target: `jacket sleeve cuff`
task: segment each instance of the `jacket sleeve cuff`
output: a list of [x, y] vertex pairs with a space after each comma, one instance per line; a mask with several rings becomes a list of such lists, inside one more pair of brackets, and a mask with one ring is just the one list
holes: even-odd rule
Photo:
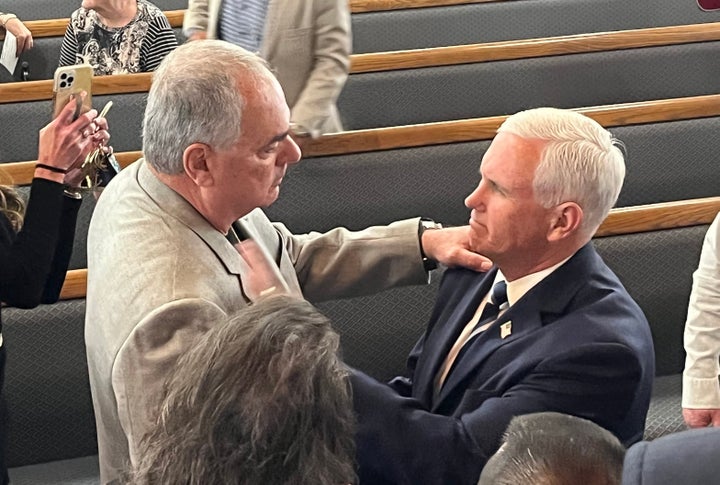
[[720, 408], [720, 381], [718, 377], [710, 378], [703, 378], [693, 377], [683, 374], [683, 380], [682, 403], [682, 408], [699, 409], [716, 409]]

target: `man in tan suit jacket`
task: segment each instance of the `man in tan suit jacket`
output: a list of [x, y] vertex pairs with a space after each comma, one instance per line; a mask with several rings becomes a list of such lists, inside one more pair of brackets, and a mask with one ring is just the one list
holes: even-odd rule
[[156, 419], [166, 374], [204, 331], [251, 303], [265, 287], [254, 260], [247, 260], [239, 254], [236, 233], [255, 242], [288, 291], [315, 300], [370, 293], [393, 286], [427, 282], [427, 274], [420, 254], [448, 265], [490, 266], [483, 257], [468, 251], [468, 227], [426, 231], [418, 238], [419, 219], [404, 221], [355, 233], [339, 228], [324, 234], [293, 235], [281, 224], [270, 223], [260, 208], [275, 202], [288, 165], [298, 162], [301, 151], [289, 135], [290, 113], [279, 85], [261, 58], [227, 42], [205, 40], [184, 44], [168, 56], [155, 73], [144, 118], [143, 147], [145, 157], [116, 175], [99, 200], [90, 225], [88, 243], [88, 281], [85, 338], [98, 435], [102, 483], [116, 481], [136, 458], [138, 444]]
[[[336, 101], [346, 81], [349, 69], [352, 40], [348, 0], [268, 0], [266, 20], [260, 52], [276, 73], [291, 109], [291, 121], [296, 124], [298, 132], [316, 136], [323, 133], [343, 131], [336, 105]], [[189, 0], [183, 27], [184, 34], [191, 40], [206, 38], [212, 39], [219, 38], [218, 24], [223, 0]]]

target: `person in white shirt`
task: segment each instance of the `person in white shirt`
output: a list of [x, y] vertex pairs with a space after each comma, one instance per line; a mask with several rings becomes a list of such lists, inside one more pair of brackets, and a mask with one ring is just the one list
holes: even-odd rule
[[689, 305], [684, 337], [684, 344], [687, 356], [683, 377], [682, 401], [683, 417], [687, 425], [691, 427], [720, 426], [720, 243], [720, 214], [718, 214], [707, 232], [704, 242], [698, 268], [694, 274], [694, 280]]

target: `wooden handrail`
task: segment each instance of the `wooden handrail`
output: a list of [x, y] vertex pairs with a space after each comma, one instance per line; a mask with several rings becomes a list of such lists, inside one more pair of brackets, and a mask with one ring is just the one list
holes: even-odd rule
[[[34, 39], [50, 37], [59, 37], [64, 36], [66, 30], [69, 22], [69, 18], [59, 18], [57, 19], [29, 20], [23, 22], [30, 31]], [[182, 27], [185, 11], [183, 8], [182, 10], [165, 11], [163, 12], [168, 19], [172, 28]], [[4, 39], [4, 31], [0, 31], [0, 39]]]
[[[308, 156], [324, 156], [444, 144], [450, 143], [489, 140], [493, 138], [497, 129], [507, 116], [488, 117], [393, 127], [351, 131], [335, 134], [326, 135], [312, 141], [304, 152]], [[720, 116], [720, 94], [701, 96], [618, 104], [581, 108], [575, 110], [594, 119], [604, 126], [609, 127]]]
[[[497, 2], [511, 0], [350, 0], [350, 9], [353, 14], [359, 13], [378, 12], [402, 9], [408, 9], [449, 6], [469, 4]], [[56, 37], [64, 35], [70, 18], [58, 18], [56, 19], [28, 20], [23, 22], [35, 38]], [[171, 27], [176, 28], [182, 27], [186, 9], [163, 12], [168, 19]], [[0, 40], [4, 39], [4, 29], [0, 33]]]
[[[673, 45], [720, 40], [720, 22], [584, 34], [456, 46], [351, 55], [351, 74], [477, 63], [605, 51]], [[52, 80], [29, 81], [0, 84], [0, 103], [43, 100], [52, 98]], [[140, 92], [149, 90], [151, 73], [100, 76], [94, 79], [93, 92], [99, 94]]]
[[68, 270], [60, 295], [60, 299], [65, 300], [79, 298], [83, 298], [86, 296], [87, 286], [87, 269], [83, 268], [83, 269]]
[[374, 72], [440, 66], [553, 56], [560, 55], [672, 45], [720, 40], [720, 22], [710, 23], [639, 29], [518, 40], [411, 50], [356, 54], [351, 57], [351, 73]]
[[706, 198], [676, 201], [613, 209], [595, 234], [595, 237], [604, 237], [686, 227], [711, 223], [720, 210], [720, 197], [710, 197]]
[[[152, 73], [121, 74], [93, 77], [92, 84], [93, 95], [115, 94], [142, 92], [147, 92], [151, 84]], [[5, 103], [48, 100], [52, 99], [52, 80], [33, 81], [6, 83], [0, 83], [0, 104]]]
[[[596, 233], [595, 237], [602, 237], [686, 227], [711, 223], [715, 216], [720, 210], [720, 196], [710, 198], [696, 199], [613, 209]], [[84, 298], [86, 294], [87, 282], [87, 269], [78, 269], [68, 271], [61, 293], [60, 299]]]
[[[303, 152], [305, 158], [445, 144], [489, 140], [493, 138], [497, 129], [507, 116], [499, 116], [373, 129], [350, 131], [325, 135], [315, 140], [309, 141]], [[574, 109], [588, 116], [608, 128], [613, 127], [720, 116], [720, 94], [580, 108]], [[13, 162], [0, 164], [0, 169], [11, 183], [18, 185], [28, 185], [32, 179], [35, 161]], [[142, 153], [138, 151], [116, 153], [117, 161], [124, 167], [141, 157]]]

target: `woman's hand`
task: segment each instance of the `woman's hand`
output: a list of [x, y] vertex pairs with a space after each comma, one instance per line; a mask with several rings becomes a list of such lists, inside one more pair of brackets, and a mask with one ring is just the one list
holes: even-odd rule
[[59, 169], [56, 172], [39, 167], [36, 170], [35, 176], [60, 182], [64, 182], [67, 173], [80, 166], [87, 155], [97, 147], [105, 145], [110, 137], [107, 128], [107, 121], [103, 118], [98, 118], [98, 113], [94, 109], [80, 115], [77, 120], [72, 121], [76, 107], [76, 101], [72, 98], [56, 118], [40, 131], [38, 154], [38, 163]]
[[5, 29], [16, 37], [17, 41], [16, 54], [17, 56], [33, 47], [33, 40], [31, 32], [27, 28], [18, 18], [15, 17], [8, 20], [4, 25]]

